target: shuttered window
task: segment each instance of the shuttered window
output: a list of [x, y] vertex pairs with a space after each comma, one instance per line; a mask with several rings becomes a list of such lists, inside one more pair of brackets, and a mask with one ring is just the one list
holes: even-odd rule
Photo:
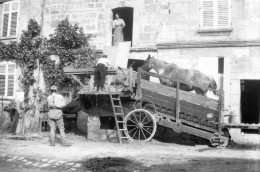
[[231, 26], [231, 4], [230, 0], [201, 0], [200, 9], [200, 27], [204, 29], [213, 29], [226, 28], [230, 28]]
[[14, 88], [15, 82], [15, 70], [16, 66], [15, 63], [11, 62], [4, 62], [0, 63], [0, 96], [9, 97], [13, 97], [14, 95], [14, 94], [15, 86]]
[[2, 20], [3, 18], [2, 27], [2, 37], [12, 37], [16, 36], [17, 32], [17, 26], [19, 10], [19, 0], [13, 0], [15, 1], [11, 1], [5, 2], [3, 4], [3, 15]]

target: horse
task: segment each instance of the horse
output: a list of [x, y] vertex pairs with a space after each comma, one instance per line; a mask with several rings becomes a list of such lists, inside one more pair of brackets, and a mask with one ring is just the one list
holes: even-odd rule
[[[208, 90], [210, 90], [206, 88], [216, 89], [217, 85], [215, 80], [212, 76], [208, 76], [200, 71], [198, 70], [192, 70], [180, 68], [180, 67], [173, 63], [168, 63], [164, 61], [162, 61], [150, 56], [150, 54], [149, 53], [148, 57], [141, 68], [145, 71], [149, 71], [152, 69], [154, 69], [158, 75], [164, 76], [173, 79], [171, 80], [163, 78], [159, 78], [161, 84], [177, 88], [177, 82], [172, 81], [175, 80], [183, 81], [183, 83], [180, 83], [180, 89], [186, 91], [192, 91], [194, 90], [197, 94], [205, 96]], [[212, 92], [216, 95], [215, 91]]]

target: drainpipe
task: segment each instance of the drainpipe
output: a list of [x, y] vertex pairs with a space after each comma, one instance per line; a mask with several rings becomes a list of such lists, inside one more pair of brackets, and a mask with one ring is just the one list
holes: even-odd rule
[[224, 75], [224, 57], [219, 57], [218, 60], [218, 67], [219, 81], [220, 85], [219, 89], [222, 90], [223, 90]]
[[[219, 84], [219, 90], [224, 93], [223, 90], [224, 73], [224, 57], [219, 57], [218, 60], [218, 68], [219, 82], [220, 86]], [[222, 94], [220, 97], [223, 101], [221, 102], [221, 106], [219, 119], [219, 123], [223, 123], [224, 122], [223, 119], [223, 113], [222, 113], [224, 108], [224, 94], [220, 93]]]
[[44, 17], [44, 10], [46, 2], [46, 0], [42, 0], [42, 6], [41, 4], [42, 9], [41, 16], [41, 33], [40, 33], [42, 37], [43, 33], [43, 29]]

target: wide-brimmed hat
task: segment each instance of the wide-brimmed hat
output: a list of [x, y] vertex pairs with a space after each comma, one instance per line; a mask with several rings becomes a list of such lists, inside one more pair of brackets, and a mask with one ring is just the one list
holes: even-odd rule
[[50, 89], [50, 90], [54, 90], [57, 91], [57, 86], [53, 85]]

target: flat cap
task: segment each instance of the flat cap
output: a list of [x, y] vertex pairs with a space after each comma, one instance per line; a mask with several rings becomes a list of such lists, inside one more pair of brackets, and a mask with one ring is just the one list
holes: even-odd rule
[[57, 92], [57, 86], [53, 85], [50, 89], [52, 90], [56, 90]]

